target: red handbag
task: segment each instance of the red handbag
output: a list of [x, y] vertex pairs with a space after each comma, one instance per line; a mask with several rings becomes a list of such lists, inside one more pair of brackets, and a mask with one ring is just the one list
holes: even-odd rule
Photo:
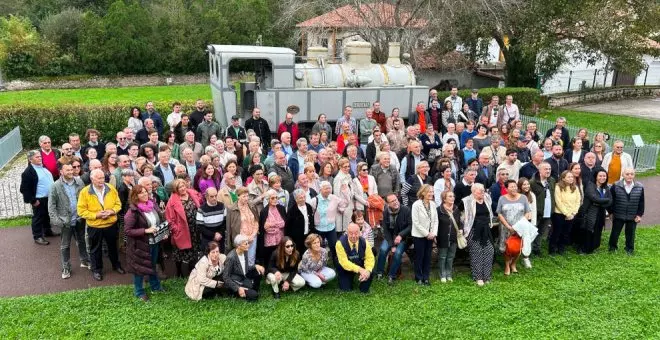
[[522, 247], [522, 238], [516, 234], [512, 234], [512, 235], [508, 237], [506, 241], [506, 245], [505, 254], [509, 256], [517, 256], [521, 253]]

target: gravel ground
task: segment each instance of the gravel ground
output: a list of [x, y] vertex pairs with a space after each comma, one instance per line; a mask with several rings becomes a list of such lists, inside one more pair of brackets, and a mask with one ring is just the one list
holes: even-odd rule
[[25, 170], [26, 164], [24, 161], [24, 157], [19, 156], [2, 169], [0, 176], [0, 219], [10, 218], [28, 215], [31, 215], [31, 209], [29, 205], [23, 203], [23, 198], [19, 191], [22, 172]]

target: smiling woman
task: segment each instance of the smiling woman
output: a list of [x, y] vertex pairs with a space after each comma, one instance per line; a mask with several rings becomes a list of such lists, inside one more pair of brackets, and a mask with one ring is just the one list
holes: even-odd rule
[[[490, 286], [479, 288], [474, 285], [465, 266], [459, 266], [453, 284], [420, 288], [410, 278], [392, 287], [381, 281], [374, 283], [368, 295], [336, 294], [337, 282], [332, 280], [321, 290], [304, 288], [299, 292], [277, 301], [267, 296], [256, 304], [246, 305], [237, 299], [226, 297], [192, 304], [185, 296], [183, 280], [170, 280], [163, 282], [167, 293], [161, 294], [151, 304], [143, 306], [127, 298], [134, 288], [129, 285], [99, 288], [44, 295], [0, 299], [0, 314], [4, 317], [0, 327], [0, 338], [37, 338], [55, 334], [61, 337], [76, 338], [111, 334], [114, 338], [171, 337], [188, 337], [200, 334], [219, 334], [221, 338], [360, 338], [376, 338], [387, 332], [391, 338], [437, 338], [438, 326], [433, 322], [441, 312], [444, 324], [457, 326], [442, 328], [442, 335], [453, 338], [608, 338], [622, 334], [632, 338], [656, 338], [660, 331], [660, 324], [648, 321], [657, 319], [657, 298], [660, 294], [660, 285], [649, 279], [650, 270], [660, 267], [660, 227], [639, 229], [637, 255], [632, 257], [601, 251], [592, 256], [578, 256], [573, 253], [559, 266], [548, 256], [535, 261], [534, 274], [505, 278], [499, 270]], [[291, 318], [305, 310], [315, 310], [302, 318]], [[412, 321], [415, 327], [394, 327]], [[256, 327], [245, 328], [245, 321], [249, 319]], [[542, 320], [529, 317], [533, 315], [543, 315]], [[516, 299], [509, 298], [512, 291], [516, 292]], [[565, 327], [568, 322], [581, 327]], [[410, 268], [404, 268], [404, 274], [409, 275]], [[361, 313], [368, 307], [371, 313]], [[271, 288], [263, 287], [262, 294]]]

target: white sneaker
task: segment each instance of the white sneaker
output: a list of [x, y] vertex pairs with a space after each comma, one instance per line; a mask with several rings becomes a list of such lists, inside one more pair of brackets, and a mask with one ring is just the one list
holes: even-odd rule
[[447, 280], [449, 282], [453, 282], [453, 279], [450, 277], [448, 277]]
[[484, 285], [484, 281], [480, 280], [478, 280], [477, 283], [477, 285], [481, 287], [482, 286]]
[[447, 281], [447, 279], [445, 278], [441, 278], [441, 282], [444, 283], [448, 282]]
[[62, 276], [61, 274], [62, 279], [66, 279], [70, 278], [71, 275], [69, 270], [68, 269], [64, 269], [62, 272]]
[[83, 268], [90, 269], [91, 271], [91, 264], [87, 262], [81, 262], [80, 267]]
[[532, 266], [531, 262], [529, 258], [525, 258], [523, 259], [523, 263], [525, 267], [525, 268], [530, 269], [532, 268]]

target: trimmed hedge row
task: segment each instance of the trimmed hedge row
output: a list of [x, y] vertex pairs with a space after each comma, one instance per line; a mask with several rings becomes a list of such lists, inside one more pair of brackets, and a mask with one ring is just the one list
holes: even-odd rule
[[[75, 132], [83, 136], [88, 127], [100, 130], [102, 141], [114, 141], [117, 132], [126, 127], [129, 116], [130, 108], [136, 105], [117, 104], [104, 106], [76, 105], [69, 105], [53, 107], [41, 106], [37, 104], [27, 104], [29, 105], [0, 106], [0, 136], [4, 135], [17, 126], [20, 126], [22, 141], [24, 148], [38, 147], [38, 138], [42, 135], [48, 135], [51, 139], [53, 144], [58, 146], [68, 141], [68, 135]], [[154, 102], [156, 110], [163, 116], [164, 123], [171, 110], [172, 101]], [[183, 112], [193, 112], [195, 100], [181, 101]]]
[[[516, 103], [521, 109], [531, 109], [535, 104], [541, 107], [547, 106], [547, 99], [544, 99], [541, 95], [540, 90], [529, 88], [506, 87], [504, 88], [483, 88], [479, 89], [479, 95], [483, 100], [485, 105], [487, 105], [492, 96], [496, 95], [500, 98], [499, 103], [503, 104], [506, 95], [512, 95], [514, 103]], [[464, 89], [459, 91], [459, 95], [464, 99], [471, 97], [471, 89]], [[438, 91], [438, 98], [444, 99], [450, 95], [450, 91]]]

